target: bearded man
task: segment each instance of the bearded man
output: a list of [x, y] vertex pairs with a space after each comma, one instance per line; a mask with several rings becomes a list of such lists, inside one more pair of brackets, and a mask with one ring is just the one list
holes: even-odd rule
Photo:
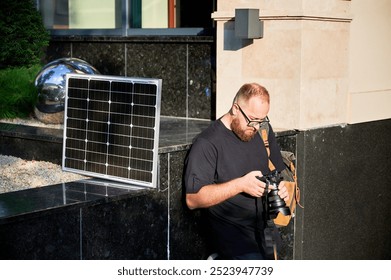
[[[249, 83], [242, 86], [236, 94], [230, 110], [197, 136], [186, 158], [185, 163], [184, 181], [186, 190], [186, 204], [191, 209], [201, 208], [206, 210], [208, 228], [207, 237], [213, 246], [212, 250], [218, 254], [220, 259], [270, 259], [265, 252], [264, 230], [266, 225], [262, 199], [265, 194], [266, 184], [258, 178], [270, 173], [268, 152], [258, 130], [263, 126], [268, 126], [268, 141], [270, 152], [270, 159], [277, 171], [282, 171], [285, 167], [281, 157], [280, 149], [276, 141], [274, 133], [267, 116], [270, 108], [270, 97], [268, 91], [262, 86], [256, 83]], [[287, 202], [289, 197], [283, 180], [278, 187], [278, 195]]]

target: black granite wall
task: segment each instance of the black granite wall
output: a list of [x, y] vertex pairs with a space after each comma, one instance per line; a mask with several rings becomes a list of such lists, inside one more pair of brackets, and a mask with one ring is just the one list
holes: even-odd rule
[[[292, 260], [294, 257], [294, 251], [295, 229], [295, 220], [293, 217], [290, 222], [287, 226], [278, 228], [281, 235], [282, 241], [283, 241], [281, 246], [278, 258], [282, 260]], [[299, 131], [289, 130], [291, 131], [285, 131], [276, 133], [276, 138], [281, 150], [291, 152], [295, 154], [297, 153], [296, 148], [297, 139]], [[294, 164], [297, 165], [297, 163], [295, 160]]]
[[215, 44], [213, 36], [194, 36], [120, 37], [73, 36], [71, 37], [53, 37], [47, 50], [44, 63], [63, 57], [76, 57], [86, 61], [98, 69], [101, 74], [134, 77], [160, 78], [163, 80], [162, 87], [162, 94], [161, 115], [170, 116], [209, 119], [215, 119]]
[[[0, 213], [3, 217], [0, 221], [0, 258], [7, 259], [122, 259], [206, 259], [210, 252], [206, 244], [201, 210], [191, 211], [185, 206], [182, 179], [183, 163], [190, 144], [193, 137], [205, 128], [210, 122], [178, 120], [174, 118], [162, 118], [159, 145], [159, 189], [141, 194], [121, 196], [109, 201], [88, 201], [80, 200], [78, 205], [58, 205], [61, 209], [54, 209], [55, 202], [62, 199], [61, 186], [56, 185], [38, 190], [27, 190], [8, 195], [0, 195]], [[62, 130], [0, 123], [0, 153], [17, 156], [27, 159], [46, 160], [60, 164], [62, 148]], [[284, 259], [293, 259], [294, 221], [288, 227], [280, 229], [285, 242], [280, 257]], [[278, 133], [277, 138], [283, 150], [294, 151], [297, 131], [287, 131]], [[10, 213], [6, 214], [1, 211], [9, 208], [10, 200], [17, 210], [9, 217]], [[32, 201], [35, 208], [27, 209], [25, 205], [28, 201]], [[75, 188], [70, 184], [66, 184], [64, 188]]]
[[[159, 146], [159, 180], [157, 189], [133, 192], [112, 187], [108, 194], [104, 187], [93, 183], [87, 184], [75, 182], [0, 194], [0, 259], [205, 259], [207, 255], [198, 211], [190, 211], [183, 205], [182, 180], [183, 163], [192, 138], [208, 125], [209, 121], [161, 118]], [[19, 156], [26, 159], [47, 160], [57, 163], [61, 159], [62, 131], [58, 129], [49, 129], [0, 123], [0, 153]], [[46, 149], [52, 153], [45, 153]]]
[[15, 192], [0, 194], [0, 259], [131, 259], [135, 260], [162, 259], [207, 259], [207, 249], [201, 232], [199, 212], [187, 210], [183, 205], [181, 180], [185, 151], [165, 153], [159, 156], [161, 174], [159, 188], [155, 190], [131, 190], [110, 188], [108, 192], [103, 186], [90, 183], [73, 182]]
[[[37, 189], [24, 190], [17, 193], [7, 193], [2, 195], [1, 201], [3, 207], [8, 209], [8, 217], [0, 220], [0, 259], [123, 259], [167, 259], [167, 209], [165, 200], [160, 197], [156, 200], [156, 194], [147, 190], [128, 193], [124, 190], [113, 195], [104, 197], [105, 188], [98, 188], [94, 185], [85, 186], [84, 184], [75, 182], [62, 185], [54, 185]], [[25, 209], [16, 209], [23, 201]], [[75, 192], [69, 193], [71, 189], [79, 189], [79, 195]], [[64, 196], [68, 201], [60, 205]], [[27, 210], [27, 204], [31, 209]]]
[[0, 154], [18, 157], [28, 160], [35, 160], [48, 161], [60, 165], [62, 164], [62, 157], [63, 143], [62, 139], [63, 135], [63, 130], [61, 129], [46, 128], [6, 123], [0, 123]]
[[391, 259], [391, 147], [390, 143], [391, 133], [391, 119], [386, 120], [341, 126], [313, 129], [298, 133], [297, 148], [298, 176], [304, 209], [298, 209], [296, 219], [294, 259]]
[[[41, 190], [50, 192], [44, 195], [38, 195], [32, 190], [19, 191], [17, 196], [10, 199], [9, 194], [0, 194], [0, 258], [5, 259], [196, 259], [205, 259], [209, 253], [205, 244], [200, 211], [190, 211], [183, 205], [182, 178], [183, 163], [189, 144], [175, 146], [174, 139], [180, 138], [189, 143], [196, 132], [204, 129], [207, 123], [197, 123], [191, 126], [169, 119], [170, 126], [162, 136], [163, 147], [159, 148], [159, 189], [83, 201], [74, 204], [55, 207], [50, 204], [63, 197], [56, 186]], [[391, 259], [391, 253], [391, 187], [391, 147], [389, 140], [391, 136], [391, 119], [359, 124], [321, 128], [304, 131], [277, 132], [277, 138], [283, 150], [296, 151], [299, 184], [301, 191], [301, 199], [304, 209], [297, 208], [296, 217], [288, 227], [280, 229], [285, 240], [281, 259]], [[175, 128], [183, 127], [193, 134], [174, 133]], [[43, 206], [35, 201], [34, 196], [44, 199]], [[6, 214], [7, 208], [16, 211], [14, 215]], [[25, 207], [39, 207], [31, 211]]]

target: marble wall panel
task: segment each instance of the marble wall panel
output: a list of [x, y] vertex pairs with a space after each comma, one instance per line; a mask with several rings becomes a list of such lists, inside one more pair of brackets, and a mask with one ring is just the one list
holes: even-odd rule
[[154, 77], [162, 79], [162, 88], [161, 115], [186, 117], [186, 95], [187, 91], [186, 87], [187, 73], [187, 57], [186, 44], [133, 44], [127, 43], [127, 75], [139, 77]]
[[72, 57], [72, 44], [69, 42], [61, 42], [51, 40], [45, 52], [45, 55], [42, 60], [43, 65], [44, 65], [54, 60], [65, 57]]
[[391, 259], [391, 252], [391, 214], [391, 190], [389, 186], [391, 179], [391, 148], [389, 141], [391, 134], [391, 120], [314, 129], [303, 132], [298, 135], [298, 178], [301, 183], [302, 202], [305, 209], [299, 208], [296, 217], [295, 248], [295, 259], [343, 259], [347, 260], [362, 259]]
[[194, 45], [188, 44], [188, 76], [187, 80], [188, 86], [188, 110], [188, 116], [192, 118], [215, 119], [215, 108], [214, 104], [215, 96], [215, 60], [213, 52], [209, 45]]
[[169, 211], [170, 227], [169, 225], [170, 237], [169, 243], [170, 247], [170, 259], [186, 260], [189, 259], [207, 259], [207, 250], [201, 217], [201, 210], [195, 210], [192, 211], [187, 208], [185, 201], [185, 194], [182, 182], [184, 163], [184, 161], [187, 151], [181, 151], [183, 152], [171, 153], [169, 157], [170, 168]]
[[108, 75], [125, 76], [126, 73], [124, 57], [125, 53], [125, 46], [123, 43], [111, 42], [103, 42], [99, 43], [93, 42], [72, 42], [72, 55], [75, 57], [81, 58], [86, 61], [90, 64], [94, 66], [101, 74]]
[[139, 196], [135, 195], [125, 199], [122, 199], [106, 204], [105, 203], [88, 207], [82, 209], [82, 217], [83, 221], [82, 232], [82, 255], [83, 259], [130, 259], [134, 260], [161, 259], [167, 259], [167, 210], [166, 199], [155, 196], [152, 191]]
[[0, 226], [0, 259], [7, 260], [56, 260], [60, 259], [67, 260], [77, 260], [81, 258], [80, 251], [80, 233], [79, 226], [80, 222], [78, 209], [67, 211], [56, 211], [46, 212], [44, 215], [32, 213], [20, 218], [16, 217], [6, 222], [2, 219]]
[[168, 116], [209, 119], [214, 119], [215, 90], [214, 81], [214, 46], [213, 39], [205, 41], [191, 38], [174, 39], [167, 38], [154, 40], [119, 38], [83, 38], [68, 38], [63, 37], [52, 39], [46, 53], [44, 64], [62, 57], [76, 57], [86, 61], [98, 69], [103, 75], [114, 75], [134, 77], [162, 78], [162, 91], [161, 114]]

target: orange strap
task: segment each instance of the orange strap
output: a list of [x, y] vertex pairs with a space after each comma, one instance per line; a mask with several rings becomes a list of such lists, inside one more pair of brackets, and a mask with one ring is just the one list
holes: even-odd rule
[[275, 167], [273, 163], [271, 162], [270, 157], [270, 151], [268, 139], [268, 131], [265, 129], [261, 129], [261, 138], [263, 139], [265, 147], [267, 152], [268, 158], [268, 162], [269, 170], [271, 171], [275, 170]]
[[[302, 208], [304, 208], [305, 207], [300, 204], [300, 191], [297, 180], [297, 174], [296, 169], [293, 163], [291, 161], [290, 164], [290, 169], [293, 173], [294, 180], [296, 189], [294, 193], [295, 193], [295, 200], [296, 204], [300, 206]], [[292, 203], [294, 203], [294, 200], [292, 200]]]
[[[294, 180], [295, 184], [294, 198], [291, 203], [295, 203], [301, 207], [301, 208], [305, 208], [300, 204], [300, 190], [298, 186], [297, 180], [297, 176], [296, 169], [293, 163], [291, 161], [290, 164], [290, 169], [293, 173]], [[261, 135], [262, 140], [263, 139], [265, 147], [267, 152], [268, 158], [268, 163], [270, 171], [276, 170], [275, 169], [275, 167], [273, 163], [271, 162], [270, 157], [270, 151], [268, 139], [268, 130], [266, 129], [261, 129], [260, 133]]]

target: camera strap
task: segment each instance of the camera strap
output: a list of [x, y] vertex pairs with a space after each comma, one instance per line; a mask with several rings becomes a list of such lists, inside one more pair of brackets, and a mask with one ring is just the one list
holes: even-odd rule
[[[300, 206], [301, 208], [305, 208], [300, 203], [300, 190], [298, 186], [297, 178], [296, 169], [293, 163], [294, 155], [291, 153], [282, 151], [281, 154], [283, 158], [284, 163], [289, 167], [289, 169], [293, 174], [293, 181], [295, 184], [294, 189], [291, 193], [290, 191], [289, 194], [291, 198], [289, 205], [290, 209], [291, 207], [292, 212], [294, 212], [296, 204]], [[270, 149], [268, 140], [269, 128], [268, 124], [267, 124], [260, 127], [259, 131], [258, 131], [264, 143], [264, 145], [266, 149], [268, 157], [268, 164], [270, 171], [276, 170], [275, 169], [275, 165], [271, 162], [270, 157]], [[287, 159], [289, 156], [289, 160]], [[287, 161], [287, 163], [284, 162]]]
[[269, 171], [271, 171], [275, 170], [275, 167], [273, 163], [271, 162], [270, 157], [270, 149], [268, 140], [269, 128], [268, 124], [267, 124], [260, 128], [259, 133], [264, 143], [265, 148], [266, 148], [268, 159], [268, 163]]
[[[273, 220], [269, 216], [268, 206], [269, 204], [268, 200], [268, 196], [266, 195], [264, 199], [264, 206], [266, 225], [264, 230], [265, 246], [266, 253], [273, 256], [276, 261], [278, 259], [277, 248], [277, 243], [274, 237], [276, 235], [275, 231], [277, 230]], [[270, 149], [268, 140], [269, 128], [268, 124], [267, 124], [259, 128], [259, 133], [266, 149], [267, 154], [268, 158], [268, 167], [270, 172], [276, 169], [270, 158]], [[267, 181], [266, 185], [265, 192], [268, 193], [269, 188], [269, 184]]]
[[[267, 256], [273, 256], [274, 260], [278, 260], [277, 246], [277, 242], [275, 239], [278, 233], [277, 231], [276, 233], [277, 228], [275, 226], [273, 219], [270, 218], [269, 213], [268, 207], [269, 203], [268, 199], [268, 195], [267, 195], [262, 198], [264, 212], [263, 213], [265, 222], [264, 235], [264, 249]], [[265, 192], [268, 193], [269, 187], [269, 182], [266, 182]]]

